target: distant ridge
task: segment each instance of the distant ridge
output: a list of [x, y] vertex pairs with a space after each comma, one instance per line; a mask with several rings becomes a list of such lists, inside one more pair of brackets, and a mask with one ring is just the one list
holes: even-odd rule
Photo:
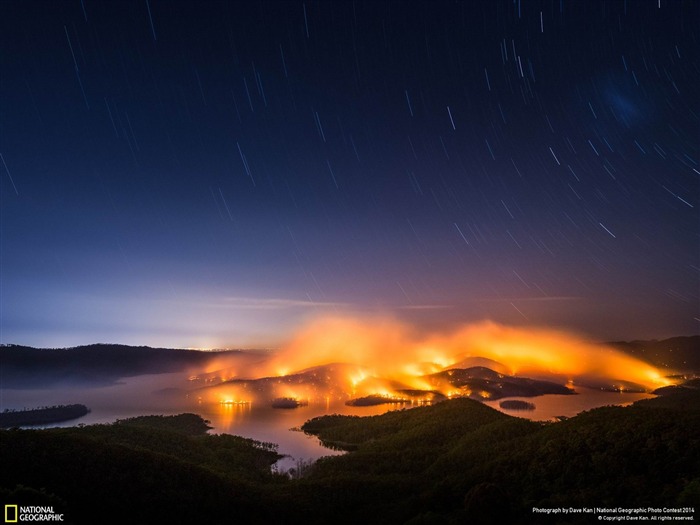
[[700, 372], [700, 335], [693, 336], [681, 336], [660, 340], [639, 340], [627, 342], [611, 342], [606, 344], [659, 368], [676, 372]]
[[0, 345], [0, 386], [7, 388], [29, 388], [46, 387], [65, 382], [95, 384], [110, 383], [121, 377], [182, 371], [192, 367], [203, 366], [213, 358], [221, 355], [244, 354], [242, 350], [218, 351], [204, 351], [133, 346], [114, 344], [94, 344], [90, 345], [59, 349], [42, 349], [19, 345]]

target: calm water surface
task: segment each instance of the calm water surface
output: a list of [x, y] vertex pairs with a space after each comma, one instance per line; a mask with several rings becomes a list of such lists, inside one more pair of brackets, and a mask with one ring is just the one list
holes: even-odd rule
[[[656, 397], [652, 394], [642, 393], [625, 393], [609, 392], [581, 387], [575, 387], [576, 395], [548, 395], [529, 398], [521, 397], [505, 398], [495, 401], [486, 401], [485, 404], [510, 415], [540, 421], [552, 420], [559, 416], [571, 417], [583, 411], [603, 406], [612, 405], [626, 406], [639, 400]], [[526, 401], [535, 405], [535, 410], [505, 410], [500, 408], [499, 403], [505, 399]]]
[[[119, 384], [90, 388], [61, 388], [22, 390], [0, 388], [0, 410], [30, 408], [49, 405], [83, 403], [92, 411], [82, 418], [57, 424], [52, 426], [70, 426], [80, 424], [110, 423], [116, 420], [140, 415], [157, 414], [171, 415], [186, 412], [195, 412], [211, 422], [211, 433], [226, 433], [279, 444], [279, 452], [290, 456], [279, 462], [278, 469], [285, 470], [292, 467], [297, 459], [311, 460], [341, 453], [323, 447], [317, 439], [297, 430], [306, 420], [323, 414], [374, 415], [401, 408], [406, 405], [384, 405], [369, 407], [349, 407], [341, 400], [323, 403], [313, 403], [293, 409], [274, 409], [263, 403], [232, 405], [198, 402], [195, 396], [186, 397], [184, 393], [160, 394], [156, 390], [175, 385], [185, 388], [189, 386], [181, 374], [160, 374], [123, 379]], [[511, 415], [537, 420], [550, 420], [558, 416], [573, 416], [582, 411], [606, 405], [625, 405], [653, 396], [649, 394], [614, 393], [576, 387], [578, 395], [550, 395], [531, 398], [516, 398], [536, 404], [535, 411], [500, 410], [499, 401], [486, 401], [487, 405]]]

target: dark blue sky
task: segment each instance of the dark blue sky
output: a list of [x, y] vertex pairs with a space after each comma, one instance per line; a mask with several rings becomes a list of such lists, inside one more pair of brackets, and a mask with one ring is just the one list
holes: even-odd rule
[[0, 56], [1, 342], [53, 347], [98, 342], [183, 346], [274, 346], [307, 317], [327, 313], [398, 316], [422, 330], [439, 330], [478, 320], [572, 328], [597, 339], [645, 338], [698, 333], [699, 244], [698, 3], [690, 1], [538, 1], [408, 2], [14, 1], [0, 3]]

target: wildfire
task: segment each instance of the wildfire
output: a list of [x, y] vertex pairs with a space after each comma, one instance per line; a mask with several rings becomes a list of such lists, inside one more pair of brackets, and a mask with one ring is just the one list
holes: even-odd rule
[[228, 405], [245, 405], [249, 404], [249, 401], [240, 400], [228, 399], [222, 399], [219, 404]]
[[[392, 320], [365, 321], [351, 318], [324, 318], [311, 323], [278, 352], [260, 356], [254, 360], [238, 358], [234, 380], [219, 385], [221, 398], [233, 403], [258, 397], [309, 400], [349, 399], [375, 396], [388, 400], [413, 403], [442, 398], [469, 396], [487, 399], [497, 396], [512, 375], [554, 381], [560, 386], [589, 385], [618, 390], [651, 389], [672, 383], [652, 366], [606, 346], [585, 341], [569, 333], [547, 329], [506, 327], [489, 321], [464, 326], [454, 332], [420, 337], [403, 324]], [[464, 369], [475, 370], [478, 376], [473, 385], [465, 378]], [[207, 372], [217, 373], [210, 365]]]

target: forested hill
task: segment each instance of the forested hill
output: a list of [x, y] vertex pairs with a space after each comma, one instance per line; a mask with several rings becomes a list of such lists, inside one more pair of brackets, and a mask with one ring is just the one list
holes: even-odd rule
[[700, 373], [700, 336], [684, 336], [674, 337], [662, 340], [654, 340], [623, 342], [612, 342], [608, 345], [662, 369], [682, 373], [693, 372]]
[[700, 500], [700, 389], [686, 388], [627, 407], [602, 407], [556, 423], [539, 423], [502, 414], [474, 400], [460, 399], [371, 417], [325, 416], [303, 426], [330, 444], [353, 450], [345, 455], [325, 458], [304, 469], [302, 479], [290, 479], [269, 469], [279, 456], [274, 446], [228, 435], [208, 436], [206, 422], [192, 414], [169, 417], [142, 417], [113, 424], [57, 429], [0, 431], [0, 508], [3, 504], [52, 505], [72, 523], [190, 523], [303, 524], [490, 524], [571, 523], [589, 524], [598, 520], [590, 515], [549, 516], [533, 514], [533, 508], [606, 507], [610, 508], [691, 507]]
[[261, 497], [262, 487], [272, 487], [284, 479], [271, 472], [271, 465], [280, 458], [275, 445], [231, 435], [208, 435], [209, 425], [195, 414], [182, 414], [177, 416], [146, 416], [118, 421], [113, 424], [39, 430], [0, 430], [0, 507], [9, 504], [40, 506], [49, 505], [65, 516], [64, 522], [72, 524], [126, 524], [165, 523], [169, 524], [224, 523], [273, 523], [271, 510], [266, 509]]
[[35, 384], [46, 385], [63, 382], [100, 383], [110, 382], [118, 378], [144, 374], [174, 372], [184, 370], [190, 367], [202, 367], [213, 358], [225, 354], [242, 354], [242, 351], [203, 351], [106, 344], [96, 344], [62, 349], [41, 349], [17, 345], [0, 345], [0, 378], [5, 388], [30, 388]]

